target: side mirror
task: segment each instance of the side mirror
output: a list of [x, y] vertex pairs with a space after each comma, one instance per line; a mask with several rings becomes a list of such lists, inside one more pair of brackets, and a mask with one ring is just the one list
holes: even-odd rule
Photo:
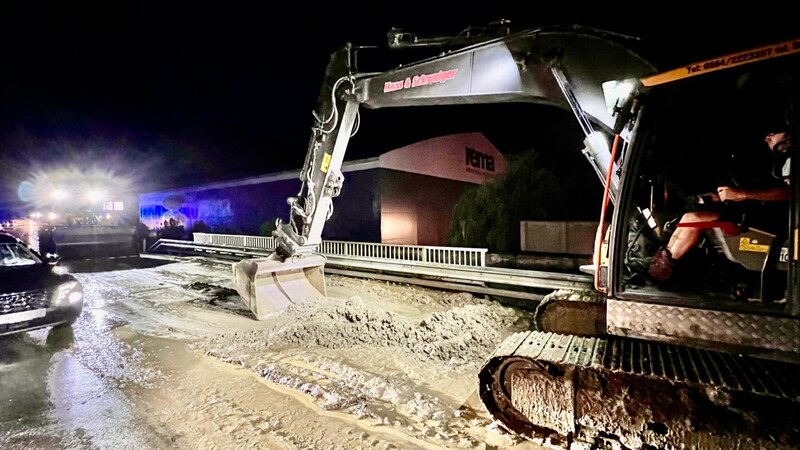
[[610, 114], [615, 117], [615, 121], [613, 129], [615, 134], [620, 134], [635, 113], [635, 100], [639, 93], [641, 87], [639, 81], [635, 79], [626, 79], [628, 80], [610, 81], [605, 82], [602, 86], [607, 108]]

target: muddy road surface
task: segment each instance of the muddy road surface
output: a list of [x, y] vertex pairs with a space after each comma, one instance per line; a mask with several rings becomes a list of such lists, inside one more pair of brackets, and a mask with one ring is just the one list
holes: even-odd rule
[[85, 309], [76, 324], [64, 330], [46, 329], [0, 338], [0, 449], [58, 448], [75, 449], [244, 449], [387, 449], [492, 448], [537, 449], [542, 447], [502, 432], [488, 416], [477, 397], [477, 372], [483, 361], [508, 334], [529, 328], [528, 314], [462, 293], [443, 292], [411, 286], [335, 276], [327, 277], [328, 299], [291, 308], [264, 321], [256, 321], [232, 289], [231, 264], [199, 258], [183, 259], [123, 258], [63, 263], [85, 286]]

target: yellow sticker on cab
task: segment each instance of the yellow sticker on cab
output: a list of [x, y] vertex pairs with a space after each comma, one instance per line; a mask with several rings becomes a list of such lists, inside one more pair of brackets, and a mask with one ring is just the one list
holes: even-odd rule
[[751, 238], [743, 237], [739, 241], [739, 250], [744, 251], [763, 253], [767, 253], [769, 250], [769, 245], [759, 244], [757, 240], [752, 240]]

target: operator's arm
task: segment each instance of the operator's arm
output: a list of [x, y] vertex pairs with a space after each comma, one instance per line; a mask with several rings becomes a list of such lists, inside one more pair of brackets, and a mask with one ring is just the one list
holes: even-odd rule
[[718, 187], [717, 192], [721, 201], [743, 201], [747, 200], [768, 201], [784, 201], [790, 199], [790, 190], [789, 185], [757, 190], [741, 189], [725, 186]]

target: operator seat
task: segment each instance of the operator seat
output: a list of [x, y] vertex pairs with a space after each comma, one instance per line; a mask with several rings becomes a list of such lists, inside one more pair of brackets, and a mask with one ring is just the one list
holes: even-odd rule
[[779, 236], [765, 231], [728, 221], [719, 221], [713, 221], [686, 223], [679, 223], [677, 227], [687, 227], [700, 228], [708, 231], [707, 235], [715, 246], [719, 248], [729, 261], [739, 264], [748, 270], [760, 272], [760, 299], [767, 301], [779, 298], [782, 293], [775, 289], [777, 274], [788, 271], [788, 239], [784, 236]]

